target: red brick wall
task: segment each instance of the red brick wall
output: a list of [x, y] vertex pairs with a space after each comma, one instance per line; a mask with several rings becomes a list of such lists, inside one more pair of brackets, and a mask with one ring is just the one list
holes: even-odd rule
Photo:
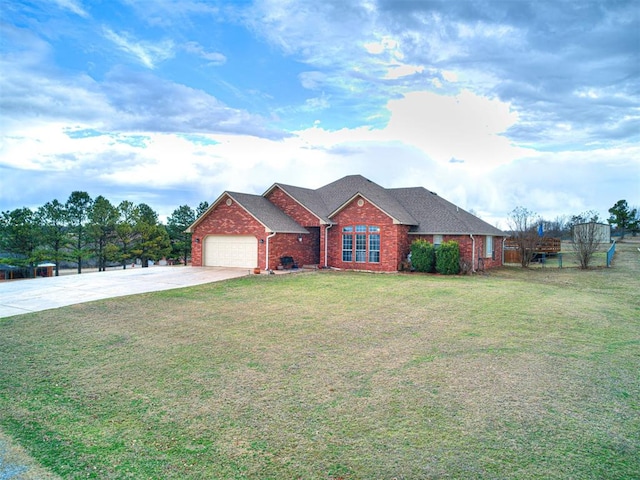
[[319, 219], [278, 187], [275, 187], [274, 189], [266, 198], [302, 226], [320, 226], [320, 221]]
[[[282, 246], [282, 252], [280, 256], [292, 256], [298, 265], [312, 265], [317, 264], [324, 265], [324, 237], [323, 230], [309, 229], [310, 233], [302, 235], [303, 242], [297, 242], [298, 235], [295, 236], [296, 244], [280, 239], [279, 242], [284, 242]], [[276, 187], [265, 197], [286, 214], [293, 219], [300, 225], [304, 227], [319, 227], [321, 224], [320, 219], [310, 212], [287, 194], [280, 187]], [[296, 254], [286, 253], [287, 249]]]
[[[405, 247], [407, 237], [402, 233], [406, 231], [407, 227], [394, 224], [390, 217], [366, 200], [362, 206], [358, 206], [358, 201], [362, 198], [358, 196], [332, 219], [336, 224], [329, 230], [328, 261], [330, 267], [374, 271], [397, 271], [401, 257], [401, 252]], [[342, 262], [342, 226], [359, 225], [380, 226], [380, 263]]]
[[[486, 257], [485, 248], [486, 235], [474, 235], [475, 244], [474, 269], [487, 269], [502, 266], [502, 243], [503, 237], [493, 236], [493, 250], [494, 252], [493, 259], [490, 253]], [[470, 262], [472, 258], [472, 239], [468, 236], [464, 236], [445, 238], [445, 240], [453, 239], [459, 242], [461, 251], [461, 257]], [[464, 257], [463, 255], [464, 248]]]
[[[494, 260], [490, 257], [485, 257], [485, 236], [481, 235], [474, 235], [475, 243], [475, 257], [473, 254], [473, 241], [469, 235], [443, 235], [443, 242], [453, 240], [459, 244], [461, 259], [465, 260], [471, 264], [473, 258], [473, 268], [477, 270], [479, 267], [479, 258], [481, 258], [485, 269], [497, 267], [502, 265], [502, 243], [503, 237], [493, 237]], [[433, 243], [433, 235], [411, 235], [409, 241], [412, 242], [418, 239], [423, 239]]]
[[[410, 228], [409, 226], [398, 226], [398, 254], [399, 262], [406, 260], [408, 255], [410, 251], [410, 245], [414, 238], [407, 235]], [[398, 270], [400, 270], [400, 265], [398, 265]]]
[[[299, 267], [313, 264], [314, 257], [313, 246], [313, 240], [310, 235], [287, 234], [279, 233], [269, 239], [269, 268], [275, 270], [280, 262], [280, 257], [285, 256], [291, 256]], [[302, 238], [302, 242], [297, 241], [300, 236]]]
[[[237, 235], [254, 235], [258, 240], [265, 239], [267, 235], [264, 226], [261, 224], [245, 210], [234, 202], [229, 206], [225, 203], [229, 197], [225, 195], [216, 206], [195, 228], [192, 234], [192, 266], [202, 266], [203, 262], [202, 253], [202, 248], [204, 244], [204, 240], [207, 235], [220, 235], [224, 234]], [[258, 267], [263, 268], [265, 261], [265, 251], [264, 244], [258, 243]]]

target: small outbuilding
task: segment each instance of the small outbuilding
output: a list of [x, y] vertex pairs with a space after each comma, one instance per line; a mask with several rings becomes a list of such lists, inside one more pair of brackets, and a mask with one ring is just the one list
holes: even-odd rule
[[23, 278], [22, 273], [22, 268], [12, 265], [4, 264], [0, 264], [0, 280], [12, 280], [18, 278]]
[[585, 236], [592, 236], [595, 243], [607, 244], [611, 243], [611, 225], [603, 223], [589, 222], [585, 223], [577, 224], [573, 226], [573, 236], [574, 242], [581, 238], [585, 238]]
[[35, 273], [36, 277], [52, 277], [54, 273], [55, 263], [47, 262], [43, 263], [41, 263], [36, 266], [36, 271]]

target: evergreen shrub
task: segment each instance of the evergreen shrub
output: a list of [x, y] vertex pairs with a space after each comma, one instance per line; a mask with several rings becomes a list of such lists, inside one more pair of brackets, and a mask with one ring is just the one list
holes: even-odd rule
[[452, 240], [453, 241], [444, 242], [439, 246], [435, 253], [436, 263], [436, 271], [441, 274], [448, 275], [458, 274], [460, 271], [460, 252], [458, 243]]
[[435, 265], [435, 247], [429, 242], [422, 239], [418, 239], [411, 243], [411, 264], [414, 269], [419, 272], [431, 273], [435, 271], [434, 267]]

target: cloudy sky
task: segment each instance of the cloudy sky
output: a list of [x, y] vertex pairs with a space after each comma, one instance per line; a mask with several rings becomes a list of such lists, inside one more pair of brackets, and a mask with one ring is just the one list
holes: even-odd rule
[[386, 187], [423, 186], [504, 229], [507, 213], [521, 205], [547, 218], [594, 209], [604, 215], [619, 198], [640, 206], [640, 5], [636, 0], [576, 1], [391, 0], [121, 1], [98, 2], [77, 0], [33, 1], [0, 0], [0, 210], [38, 206], [55, 198], [65, 201], [74, 189], [105, 196], [116, 204], [124, 199], [147, 203], [165, 217], [180, 205], [214, 201], [224, 190], [261, 194], [276, 181], [314, 189], [348, 174], [359, 173]]

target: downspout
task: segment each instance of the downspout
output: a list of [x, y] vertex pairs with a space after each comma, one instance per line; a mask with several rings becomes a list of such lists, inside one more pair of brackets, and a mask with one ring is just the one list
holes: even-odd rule
[[469, 235], [472, 240], [472, 273], [474, 273], [476, 272], [475, 263], [475, 239], [473, 235], [474, 234], [469, 234]]
[[501, 261], [501, 266], [504, 266], [505, 252], [504, 246], [507, 238], [505, 237], [503, 237], [502, 244]]
[[270, 234], [270, 235], [266, 237], [266, 250], [265, 254], [266, 260], [265, 271], [269, 271], [269, 240], [276, 235], [277, 231]]
[[329, 224], [325, 229], [325, 250], [324, 255], [325, 253], [324, 261], [325, 259], [324, 265], [324, 269], [328, 268], [328, 231], [333, 225], [334, 224]]

